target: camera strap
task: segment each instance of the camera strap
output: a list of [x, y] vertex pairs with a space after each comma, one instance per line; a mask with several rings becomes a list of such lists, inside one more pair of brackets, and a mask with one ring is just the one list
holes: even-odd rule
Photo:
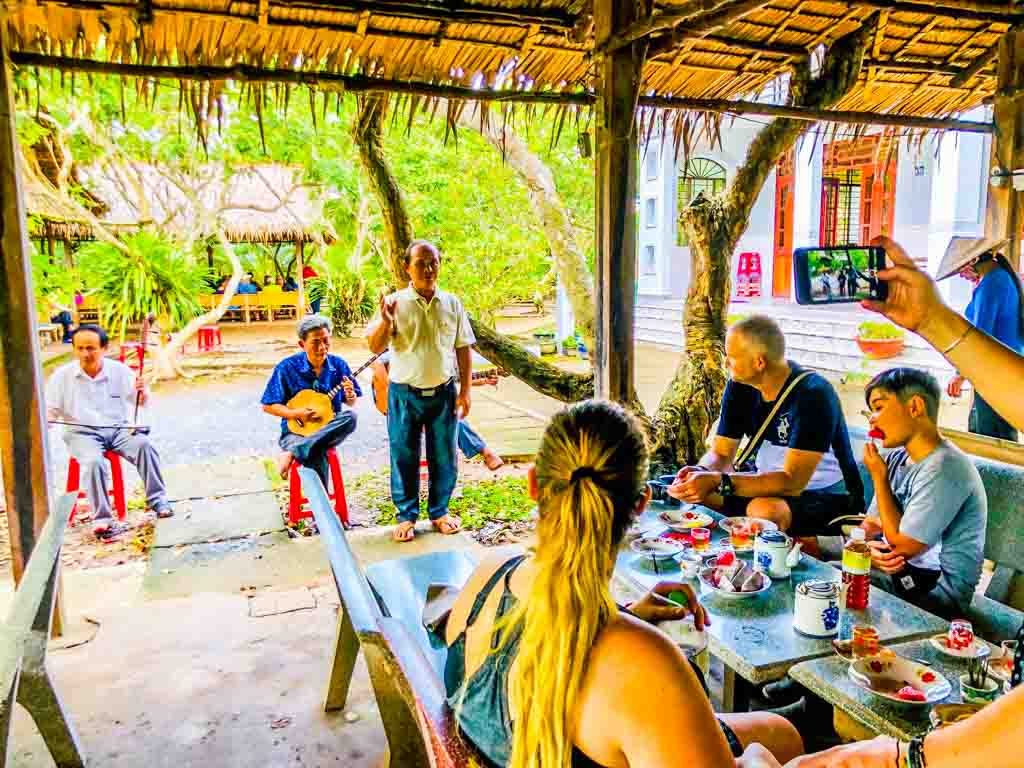
[[756, 433], [744, 446], [738, 453], [733, 462], [733, 467], [738, 469], [742, 466], [755, 454], [763, 440], [765, 431], [789, 396], [800, 382], [812, 374], [811, 370], [807, 370], [795, 377], [776, 400], [775, 404]]

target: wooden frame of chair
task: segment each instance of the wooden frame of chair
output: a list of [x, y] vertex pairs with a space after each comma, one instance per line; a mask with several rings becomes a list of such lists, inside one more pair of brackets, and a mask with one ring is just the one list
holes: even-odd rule
[[405, 768], [453, 768], [475, 764], [471, 751], [462, 739], [446, 701], [443, 686], [424, 654], [401, 623], [384, 615], [350, 546], [321, 481], [314, 471], [305, 467], [299, 470], [308, 499], [324, 544], [341, 601], [337, 635], [325, 703], [326, 712], [344, 708], [357, 655], [361, 647], [365, 658], [388, 742], [387, 765]]

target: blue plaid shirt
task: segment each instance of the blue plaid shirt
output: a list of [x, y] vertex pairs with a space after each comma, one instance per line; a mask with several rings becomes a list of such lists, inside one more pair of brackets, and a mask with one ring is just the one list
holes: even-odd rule
[[[302, 390], [311, 389], [317, 392], [326, 393], [341, 383], [345, 377], [351, 378], [352, 372], [345, 360], [335, 355], [328, 355], [319, 378], [315, 377], [314, 372], [304, 351], [300, 351], [277, 364], [267, 384], [261, 400], [262, 405], [285, 404]], [[340, 390], [333, 398], [332, 405], [336, 413], [341, 410], [345, 397], [344, 390]], [[361, 396], [362, 392], [358, 382], [353, 377], [352, 382], [356, 396]], [[287, 420], [282, 419], [282, 432], [287, 433]]]

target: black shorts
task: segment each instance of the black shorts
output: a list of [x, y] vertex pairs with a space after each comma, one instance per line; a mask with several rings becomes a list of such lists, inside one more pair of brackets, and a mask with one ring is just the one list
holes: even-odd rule
[[[864, 510], [857, 505], [850, 495], [810, 491], [806, 491], [798, 497], [780, 497], [788, 504], [792, 517], [792, 523], [788, 532], [791, 536], [808, 536], [825, 535], [831, 532], [828, 525], [829, 521], [844, 515], [863, 514]], [[730, 496], [723, 499], [722, 514], [728, 517], [740, 517], [746, 515], [747, 508], [753, 498]]]

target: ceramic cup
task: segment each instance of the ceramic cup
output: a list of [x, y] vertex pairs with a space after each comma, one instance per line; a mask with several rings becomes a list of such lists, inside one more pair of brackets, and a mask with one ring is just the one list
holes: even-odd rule
[[968, 649], [973, 645], [975, 637], [972, 625], [968, 620], [956, 619], [951, 622], [948, 632], [948, 645], [950, 649], [964, 651]]
[[986, 679], [984, 687], [975, 687], [970, 685], [969, 676], [967, 674], [959, 676], [962, 700], [969, 703], [986, 704], [995, 700], [998, 696], [1000, 687], [997, 680], [990, 677]]
[[662, 501], [666, 507], [680, 507], [682, 503], [680, 500], [668, 495], [667, 488], [675, 482], [676, 475], [665, 475], [659, 476], [658, 481], [662, 484], [664, 489]]
[[792, 572], [787, 562], [787, 556], [793, 543], [792, 539], [780, 531], [774, 530], [760, 532], [755, 541], [754, 550], [754, 569], [766, 573], [774, 580], [788, 578]]
[[666, 496], [665, 491], [666, 486], [658, 480], [651, 480], [646, 483], [651, 490], [651, 501], [663, 502]]
[[839, 622], [839, 584], [833, 581], [809, 580], [798, 585], [795, 590], [794, 609], [794, 629], [803, 634], [815, 637], [829, 637], [837, 635]]

